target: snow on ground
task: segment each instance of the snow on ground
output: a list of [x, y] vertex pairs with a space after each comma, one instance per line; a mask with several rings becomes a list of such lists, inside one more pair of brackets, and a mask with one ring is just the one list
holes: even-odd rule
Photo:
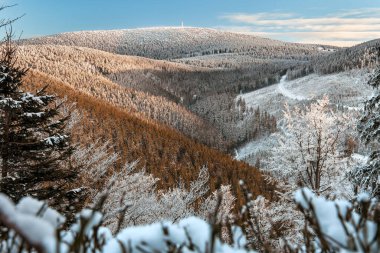
[[279, 83], [278, 82], [277, 92], [284, 96], [285, 97], [295, 100], [301, 101], [305, 100], [309, 100], [307, 97], [300, 95], [295, 94], [294, 92], [289, 89], [285, 87], [286, 83], [286, 79], [287, 77], [285, 74], [281, 79]]
[[255, 108], [259, 107], [265, 110], [279, 118], [281, 117], [284, 104], [287, 103], [290, 105], [301, 104], [306, 101], [320, 98], [324, 95], [328, 95], [332, 103], [341, 104], [348, 107], [355, 107], [360, 106], [360, 103], [372, 95], [372, 89], [366, 84], [369, 76], [368, 70], [352, 70], [350, 71], [327, 75], [321, 75], [313, 74], [291, 81], [286, 81], [284, 75], [279, 83], [248, 93], [239, 95], [236, 99], [243, 98], [246, 102], [247, 106]]
[[254, 165], [257, 157], [265, 157], [268, 153], [268, 149], [274, 145], [273, 140], [270, 136], [266, 136], [258, 139], [254, 141], [248, 143], [237, 150], [236, 150], [235, 154], [235, 159], [240, 160], [248, 161], [252, 164]]
[[[312, 74], [292, 81], [287, 81], [285, 76], [282, 77], [279, 83], [248, 93], [239, 95], [237, 99], [242, 98], [246, 101], [246, 105], [255, 109], [258, 107], [262, 110], [265, 110], [275, 116], [280, 123], [284, 104], [287, 103], [292, 106], [306, 104], [325, 95], [328, 95], [331, 103], [339, 105], [348, 110], [357, 110], [362, 108], [364, 101], [373, 95], [373, 91], [367, 83], [370, 74], [369, 71], [365, 70], [352, 70], [335, 74], [325, 75]], [[258, 157], [265, 157], [271, 147], [271, 137], [266, 137], [251, 142], [239, 148], [236, 152], [236, 159], [245, 161], [251, 164], [255, 164]]]

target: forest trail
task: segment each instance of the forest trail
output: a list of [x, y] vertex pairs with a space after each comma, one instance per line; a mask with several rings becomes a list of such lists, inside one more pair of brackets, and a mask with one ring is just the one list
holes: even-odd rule
[[285, 75], [283, 76], [282, 76], [279, 83], [278, 82], [277, 92], [288, 98], [299, 101], [307, 100], [307, 98], [303, 96], [299, 95], [297, 95], [291, 91], [289, 90], [285, 87], [286, 79], [287, 76]]

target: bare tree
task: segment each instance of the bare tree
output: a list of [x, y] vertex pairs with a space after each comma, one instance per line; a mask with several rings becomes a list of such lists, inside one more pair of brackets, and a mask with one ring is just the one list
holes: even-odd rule
[[347, 172], [347, 166], [350, 162], [350, 157], [344, 156], [344, 144], [345, 136], [352, 126], [352, 121], [350, 124], [350, 118], [344, 114], [339, 112], [333, 112], [330, 107], [328, 98], [325, 97], [303, 110], [297, 107], [292, 109], [287, 105], [284, 114], [286, 122], [277, 136], [277, 145], [273, 149], [273, 155], [267, 166], [271, 173], [278, 179], [284, 179], [291, 191], [300, 186], [306, 186], [310, 188], [318, 194], [336, 192], [340, 186], [340, 180], [342, 180]]

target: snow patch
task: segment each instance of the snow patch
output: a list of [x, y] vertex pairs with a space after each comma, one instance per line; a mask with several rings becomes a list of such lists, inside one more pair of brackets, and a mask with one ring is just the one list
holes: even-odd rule
[[308, 100], [305, 96], [297, 95], [293, 92], [285, 87], [286, 81], [287, 76], [285, 74], [281, 79], [278, 85], [277, 91], [284, 96], [288, 98], [300, 101], [307, 100]]

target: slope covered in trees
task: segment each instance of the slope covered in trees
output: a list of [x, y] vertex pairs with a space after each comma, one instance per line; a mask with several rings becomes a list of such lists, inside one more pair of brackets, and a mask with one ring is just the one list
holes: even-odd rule
[[[117, 55], [93, 49], [75, 47], [47, 45], [43, 46], [19, 46], [20, 65], [38, 70], [62, 81], [81, 91], [125, 109], [166, 124], [203, 143], [221, 150], [225, 151], [251, 138], [253, 134], [246, 134], [244, 129], [240, 130], [235, 127], [237, 120], [231, 120], [238, 117], [246, 129], [253, 129], [258, 128], [243, 111], [237, 116], [238, 105], [234, 104], [233, 94], [243, 91], [251, 90], [276, 82], [279, 75], [285, 71], [287, 67], [296, 65], [297, 61], [278, 61], [274, 62], [263, 60], [248, 68], [228, 69], [212, 69], [137, 57]], [[215, 116], [208, 113], [212, 109]], [[216, 117], [219, 124], [214, 125]]]
[[293, 79], [307, 75], [311, 73], [324, 74], [330, 74], [360, 68], [373, 68], [379, 64], [379, 57], [380, 39], [370, 41], [366, 42], [347, 48], [342, 48], [331, 54], [319, 55], [308, 62], [305, 62], [299, 66], [293, 68], [288, 71], [288, 79]]
[[[254, 36], [200, 28], [147, 28], [123, 30], [72, 32], [20, 41], [22, 50], [27, 59], [27, 66], [40, 70], [71, 84], [80, 89], [122, 106], [135, 107], [146, 116], [167, 124], [191, 137], [224, 151], [228, 151], [273, 127], [264, 122], [268, 127], [260, 127], [258, 122], [253, 124], [251, 114], [240, 112], [238, 121], [235, 116], [240, 107], [230, 100], [226, 109], [225, 97], [231, 98], [239, 93], [251, 91], [276, 83], [288, 69], [297, 69], [319, 55], [327, 54], [336, 49], [331, 47], [321, 51], [322, 46], [283, 42]], [[178, 63], [173, 63], [109, 54], [103, 51], [124, 55], [136, 55], [156, 59], [168, 59]], [[129, 97], [114, 84], [134, 89]], [[82, 75], [63, 73], [61, 65], [69, 69], [69, 73], [86, 72], [86, 78]], [[146, 92], [157, 97], [146, 97]], [[173, 101], [178, 104], [169, 104], [167, 100]], [[79, 76], [79, 80], [73, 80], [73, 76]], [[196, 122], [194, 126], [189, 125], [189, 122]], [[223, 108], [222, 112], [216, 108]], [[189, 111], [184, 110], [184, 105]], [[253, 130], [247, 131], [241, 128]]]
[[[237, 93], [256, 89], [274, 83], [280, 75], [288, 69], [299, 65], [304, 61], [259, 59], [252, 57], [245, 58], [244, 65], [239, 64], [233, 67], [218, 68], [212, 63], [207, 67], [194, 66], [185, 59], [179, 60], [181, 63], [153, 60], [141, 57], [123, 56], [107, 53], [103, 51], [86, 48], [68, 46], [42, 45], [38, 46], [23, 46], [19, 47], [20, 61], [28, 67], [34, 68], [61, 79], [89, 92], [93, 89], [92, 93], [99, 96], [105, 92], [99, 87], [105, 83], [109, 84], [110, 80], [123, 86], [146, 92], [158, 96], [163, 96], [173, 101], [191, 104], [194, 100], [194, 96], [202, 98], [208, 95], [223, 92]], [[90, 83], [94, 83], [95, 87], [89, 88]], [[227, 62], [234, 62], [228, 56]], [[219, 58], [215, 62], [221, 62]]]
[[142, 56], [157, 59], [170, 59], [213, 54], [227, 53], [248, 52], [263, 55], [268, 58], [283, 56], [290, 57], [307, 57], [325, 52], [325, 50], [322, 51], [318, 45], [313, 45], [290, 43], [249, 35], [221, 31], [203, 28], [158, 27], [156, 28], [113, 30], [72, 32], [30, 39], [21, 41], [25, 44], [49, 44], [88, 47], [119, 54]]
[[122, 86], [111, 81], [107, 76], [119, 71], [129, 71], [129, 73], [135, 71], [135, 75], [131, 75], [131, 82], [137, 83], [141, 83], [161, 89], [159, 85], [160, 81], [152, 74], [150, 70], [171, 71], [191, 71], [185, 66], [178, 66], [175, 64], [164, 62], [158, 62], [147, 59], [135, 57], [120, 56], [92, 49], [61, 46], [29, 46], [19, 48], [18, 53], [20, 64], [25, 67], [38, 70], [64, 82], [79, 91], [81, 91], [133, 113], [164, 123], [182, 132], [189, 137], [197, 139], [208, 145], [222, 149], [226, 149], [227, 145], [215, 129], [205, 121], [195, 115], [180, 105], [162, 96], [153, 96], [144, 92]]
[[332, 54], [318, 57], [313, 60], [312, 63], [314, 71], [321, 74], [328, 74], [347, 70], [355, 68], [359, 68], [368, 67], [372, 68], [379, 63], [379, 55], [378, 55], [380, 44], [380, 40], [378, 39], [376, 40], [368, 41], [352, 47], [338, 50], [338, 51]]
[[109, 141], [109, 147], [122, 157], [120, 164], [126, 161], [132, 161], [139, 159], [138, 168], [145, 167], [148, 172], [161, 179], [158, 183], [160, 188], [168, 188], [179, 183], [180, 178], [186, 183], [196, 178], [201, 167], [206, 165], [209, 169], [211, 190], [215, 188], [220, 177], [222, 184], [229, 184], [233, 186], [232, 192], [237, 196], [239, 203], [243, 199], [237, 190], [239, 178], [244, 178], [252, 187], [253, 194], [272, 195], [271, 186], [266, 183], [262, 174], [256, 169], [244, 163], [233, 160], [230, 156], [204, 146], [163, 125], [150, 120], [139, 117], [125, 109], [119, 108], [107, 102], [95, 98], [83, 92], [79, 92], [61, 81], [35, 70], [30, 70], [25, 82], [29, 91], [41, 88], [31, 84], [49, 84], [48, 91], [63, 97], [67, 96], [68, 102], [75, 102], [82, 114], [81, 129], [74, 131], [72, 139], [86, 145], [97, 139], [103, 142]]

